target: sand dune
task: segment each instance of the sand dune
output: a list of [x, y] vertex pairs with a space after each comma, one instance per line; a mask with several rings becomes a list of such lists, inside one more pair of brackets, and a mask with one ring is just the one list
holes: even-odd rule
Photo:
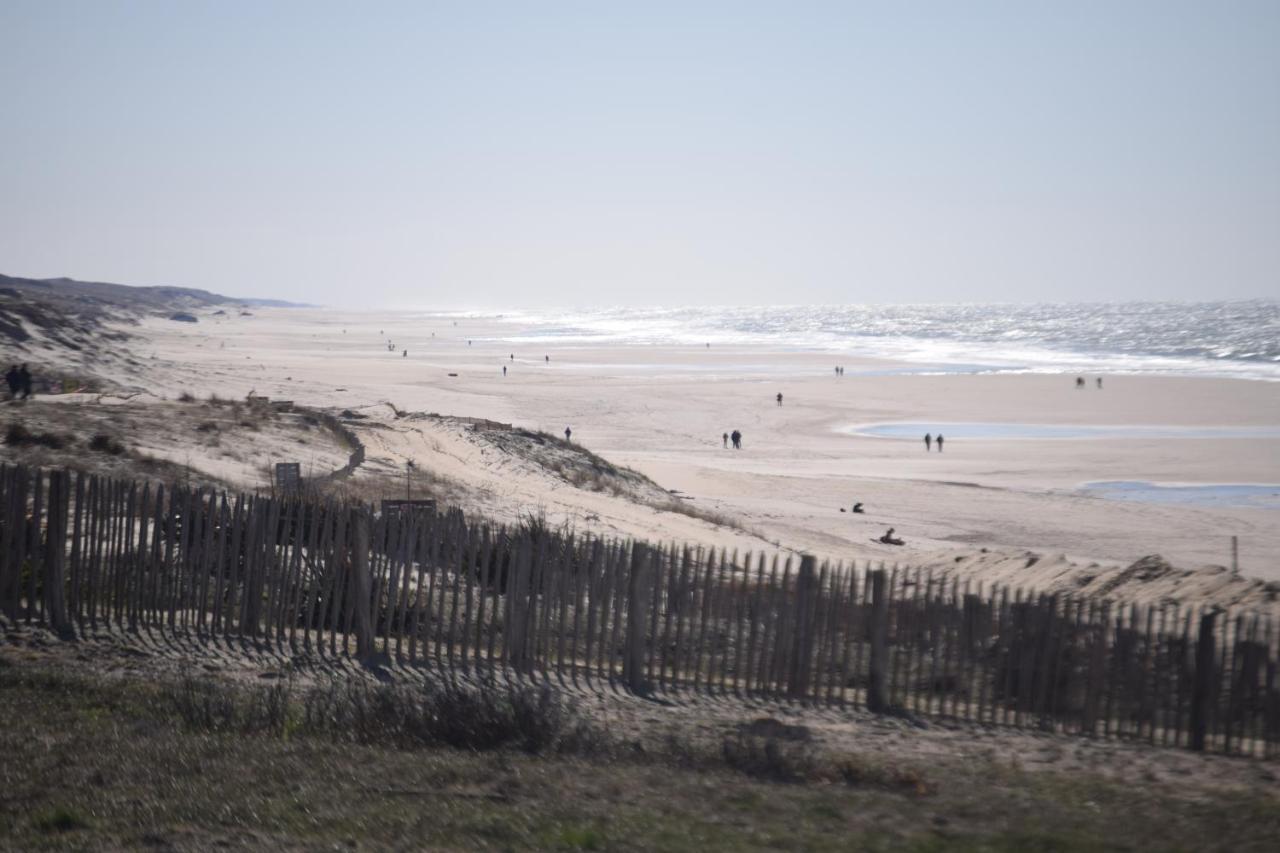
[[[140, 369], [105, 363], [104, 380], [161, 398], [190, 388], [241, 398], [250, 393], [367, 415], [353, 424], [369, 452], [360, 475], [390, 481], [411, 460], [471, 507], [503, 519], [540, 511], [551, 520], [621, 535], [758, 551], [807, 551], [832, 559], [924, 563], [974, 579], [1096, 592], [1131, 562], [1159, 553], [1180, 571], [1144, 580], [1131, 574], [1107, 594], [1270, 604], [1277, 591], [1261, 582], [1280, 580], [1280, 513], [1267, 509], [1111, 501], [1080, 489], [1085, 482], [1111, 480], [1199, 483], [1280, 483], [1280, 455], [1269, 440], [1224, 438], [952, 439], [941, 453], [926, 453], [921, 440], [850, 435], [853, 424], [974, 422], [1124, 426], [1280, 426], [1280, 386], [1272, 383], [1208, 378], [1108, 375], [1105, 390], [1074, 390], [1072, 377], [1045, 375], [903, 375], [884, 372], [885, 362], [845, 360], [846, 376], [833, 376], [831, 355], [740, 347], [534, 347], [503, 342], [521, 330], [504, 322], [399, 313], [352, 314], [326, 310], [256, 308], [250, 317], [205, 308], [194, 326], [148, 316], [129, 329]], [[733, 527], [659, 509], [660, 502], [586, 488], [485, 440], [462, 422], [403, 413], [491, 419], [559, 436], [571, 425], [574, 441], [618, 465], [633, 468], [703, 516], [731, 518]], [[1231, 536], [1239, 536], [1240, 577], [1204, 566], [1230, 566]], [[891, 525], [908, 544], [898, 549], [873, 541]], [[724, 449], [721, 435], [736, 428], [744, 433], [743, 450]], [[863, 501], [865, 516], [840, 511]]]

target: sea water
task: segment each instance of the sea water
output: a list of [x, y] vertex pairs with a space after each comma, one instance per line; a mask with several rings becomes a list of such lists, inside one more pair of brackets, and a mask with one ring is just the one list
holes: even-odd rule
[[496, 318], [510, 325], [510, 334], [498, 338], [513, 343], [542, 343], [562, 345], [653, 344], [705, 346], [761, 345], [775, 348], [827, 352], [840, 356], [898, 360], [923, 367], [912, 372], [1151, 373], [1181, 375], [1211, 375], [1280, 381], [1280, 300], [1249, 301], [1184, 303], [876, 305], [574, 309], [509, 312]]

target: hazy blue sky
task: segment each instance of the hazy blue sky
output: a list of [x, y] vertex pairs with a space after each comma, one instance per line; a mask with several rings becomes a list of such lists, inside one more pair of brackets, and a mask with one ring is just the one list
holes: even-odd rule
[[779, 2], [383, 3], [0, 1], [0, 272], [196, 287], [341, 305], [513, 305], [1226, 298], [1280, 295], [1280, 0], [1257, 2]]

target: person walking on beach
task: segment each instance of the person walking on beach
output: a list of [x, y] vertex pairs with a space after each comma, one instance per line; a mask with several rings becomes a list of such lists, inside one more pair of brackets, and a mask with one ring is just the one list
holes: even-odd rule
[[1098, 390], [1102, 390], [1103, 386], [1103, 381], [1102, 377], [1097, 377], [1096, 382], [1096, 386]]
[[545, 355], [544, 357], [545, 363], [548, 363], [549, 365], [549, 355]]
[[727, 449], [729, 441], [729, 435], [726, 431], [722, 436], [723, 444], [724, 448]]
[[924, 438], [924, 442], [926, 447], [926, 452], [929, 452], [931, 449], [932, 441], [932, 437], [930, 433], [926, 433]]
[[736, 428], [731, 434], [731, 440], [734, 449], [741, 449], [741, 444], [742, 434]]
[[782, 406], [783, 402], [783, 395], [780, 391], [776, 396], [777, 404], [778, 406]]
[[564, 430], [565, 436], [566, 443], [571, 442], [571, 436], [572, 432], [570, 427], [566, 427], [565, 432]]
[[503, 364], [502, 371], [504, 378], [507, 374], [507, 366]]
[[1085, 381], [1083, 377], [1078, 376], [1076, 380], [1076, 387], [1079, 391], [1079, 389], [1083, 389], [1085, 385]]
[[944, 438], [942, 434], [939, 434], [936, 438], [936, 442], [938, 451], [940, 454], [943, 450], [943, 444]]

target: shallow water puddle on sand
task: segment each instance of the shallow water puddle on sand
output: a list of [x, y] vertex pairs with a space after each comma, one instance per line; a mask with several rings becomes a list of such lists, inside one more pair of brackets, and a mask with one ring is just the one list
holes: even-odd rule
[[1147, 425], [1076, 425], [985, 423], [915, 423], [888, 423], [856, 425], [840, 428], [840, 432], [860, 436], [921, 440], [926, 433], [941, 434], [948, 439], [1012, 439], [1016, 440], [1035, 439], [1075, 440], [1096, 439], [1245, 439], [1280, 438], [1280, 427], [1272, 426], [1202, 426], [1190, 427]]
[[1280, 510], [1280, 484], [1196, 484], [1156, 483], [1145, 481], [1096, 481], [1082, 484], [1081, 488], [1085, 493], [1109, 499], [1167, 504]]

